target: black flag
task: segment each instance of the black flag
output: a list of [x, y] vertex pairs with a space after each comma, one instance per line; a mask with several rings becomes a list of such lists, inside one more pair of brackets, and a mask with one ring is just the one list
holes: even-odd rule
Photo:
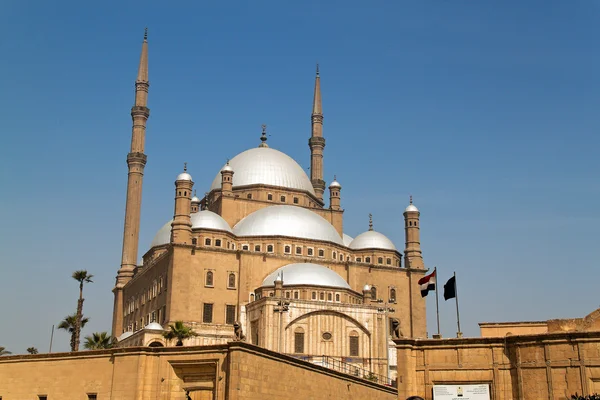
[[444, 286], [444, 298], [446, 301], [448, 300], [456, 297], [456, 285], [455, 276], [451, 277]]

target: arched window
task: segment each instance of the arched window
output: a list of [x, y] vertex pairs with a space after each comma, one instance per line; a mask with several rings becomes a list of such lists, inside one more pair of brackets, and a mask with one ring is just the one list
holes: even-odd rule
[[299, 202], [299, 201], [298, 197], [294, 197], [293, 199], [293, 203], [296, 204], [300, 203]]
[[318, 256], [320, 257], [324, 257], [324, 251], [323, 249], [319, 249], [318, 252]]
[[243, 245], [242, 246], [242, 250], [248, 251], [249, 249], [249, 245], [245, 244]]
[[297, 255], [301, 255], [302, 253], [302, 248], [301, 246], [297, 246], [296, 249], [296, 253]]
[[334, 260], [337, 259], [337, 252], [333, 251], [332, 253], [332, 257]]
[[328, 301], [332, 301], [333, 299], [332, 293], [328, 293], [327, 297], [328, 299]]
[[286, 202], [286, 197], [282, 195], [281, 197], [280, 195], [280, 201], [282, 202]]
[[211, 240], [210, 238], [206, 238], [205, 240], [205, 244], [206, 246], [210, 246], [211, 244]]
[[256, 301], [255, 300], [255, 295], [256, 294], [252, 293], [250, 295], [250, 302]]
[[192, 238], [192, 245], [197, 245], [197, 238]]
[[373, 300], [377, 300], [377, 288], [374, 286], [372, 286], [371, 289], [371, 297]]
[[357, 332], [353, 330], [350, 334], [349, 339], [349, 355], [352, 357], [358, 357], [359, 355], [359, 336]]
[[321, 301], [325, 300], [325, 297], [324, 292], [320, 292], [320, 295], [319, 296]]
[[291, 246], [287, 245], [284, 247], [284, 251], [286, 254], [290, 254], [291, 252]]
[[273, 245], [268, 245], [267, 248], [267, 252], [271, 253], [275, 250], [274, 249]]
[[254, 247], [254, 251], [256, 252], [260, 252], [261, 250], [261, 245], [255, 245]]
[[340, 294], [336, 293], [335, 297], [335, 301], [338, 302], [340, 302]]
[[371, 261], [370, 257], [366, 257], [365, 260], [366, 263], [370, 263]]
[[313, 255], [314, 250], [312, 248], [308, 248], [307, 250], [307, 254], [310, 256], [314, 256]]
[[221, 241], [220, 239], [216, 239], [215, 242], [215, 246], [220, 247], [221, 247]]
[[386, 260], [386, 264], [389, 265], [391, 265], [391, 258], [387, 258]]
[[214, 276], [212, 271], [207, 271], [206, 275], [205, 284], [207, 286], [208, 286], [212, 287], [214, 283]]
[[250, 193], [248, 194], [247, 195], [247, 199], [252, 199], [252, 194]]
[[299, 327], [295, 329], [294, 334], [294, 353], [304, 353], [304, 330]]
[[294, 299], [299, 299], [299, 293], [298, 291], [294, 291]]
[[360, 257], [356, 257], [356, 262], [362, 262], [362, 258]]
[[389, 298], [390, 302], [395, 303], [396, 301], [396, 292], [395, 288], [391, 288], [390, 291], [390, 296]]
[[312, 292], [312, 296], [311, 294], [312, 300], [316, 300], [317, 299], [317, 295], [316, 292]]
[[268, 200], [271, 201], [272, 201], [273, 197], [273, 195], [269, 193], [267, 197]]
[[339, 256], [339, 260], [342, 261], [343, 261], [344, 257], [343, 258], [343, 254], [340, 254]]
[[378, 264], [383, 264], [383, 257], [378, 257]]
[[236, 286], [236, 277], [234, 273], [230, 273], [228, 277], [228, 288], [235, 288]]

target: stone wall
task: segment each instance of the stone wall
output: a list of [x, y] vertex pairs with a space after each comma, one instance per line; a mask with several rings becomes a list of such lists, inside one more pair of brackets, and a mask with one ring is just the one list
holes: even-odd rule
[[490, 384], [492, 400], [534, 400], [553, 399], [558, 400], [569, 399], [575, 392], [586, 394], [600, 392], [600, 332], [579, 332], [517, 336], [509, 336], [502, 338], [447, 339], [443, 340], [420, 340], [404, 339], [396, 340], [398, 359], [398, 398], [403, 400], [412, 395], [418, 395], [432, 400], [432, 387], [436, 384]]
[[391, 399], [396, 397], [395, 390], [262, 349], [245, 343], [235, 342], [226, 345], [212, 346], [156, 348], [142, 347], [123, 348], [107, 350], [0, 357], [0, 399], [7, 400], [35, 399], [40, 395], [46, 395], [48, 400], [67, 399], [86, 399], [88, 395], [95, 394], [98, 399], [127, 400], [185, 400], [186, 389], [193, 400], [289, 398], [323, 399], [340, 398], [353, 399], [364, 398]]

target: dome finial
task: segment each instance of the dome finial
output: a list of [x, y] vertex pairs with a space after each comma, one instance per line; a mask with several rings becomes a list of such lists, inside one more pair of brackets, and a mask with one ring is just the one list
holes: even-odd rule
[[410, 204], [413, 204], [413, 197], [411, 194], [409, 198]]
[[148, 29], [149, 28], [145, 27], [144, 37], [144, 41], [147, 41], [148, 33]]
[[194, 191], [194, 197], [197, 197], [196, 190], [195, 188]]
[[335, 174], [334, 175], [334, 181], [337, 181], [337, 178]]
[[317, 61], [316, 66], [316, 76], [319, 76], [319, 65]]
[[267, 138], [266, 131], [267, 125], [265, 124], [263, 124], [261, 125], [262, 129], [262, 134], [260, 139], [261, 141], [261, 145], [260, 143], [259, 147], [268, 147], [267, 142], [266, 144]]
[[369, 231], [373, 231], [373, 224], [372, 215], [370, 212], [369, 217]]
[[184, 162], [184, 172], [187, 172], [187, 162]]

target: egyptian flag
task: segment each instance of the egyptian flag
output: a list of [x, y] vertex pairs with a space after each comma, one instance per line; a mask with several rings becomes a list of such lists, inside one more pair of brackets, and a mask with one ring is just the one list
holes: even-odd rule
[[436, 272], [435, 270], [430, 274], [425, 276], [418, 281], [419, 286], [420, 284], [421, 296], [423, 297], [427, 296], [429, 291], [436, 290]]

